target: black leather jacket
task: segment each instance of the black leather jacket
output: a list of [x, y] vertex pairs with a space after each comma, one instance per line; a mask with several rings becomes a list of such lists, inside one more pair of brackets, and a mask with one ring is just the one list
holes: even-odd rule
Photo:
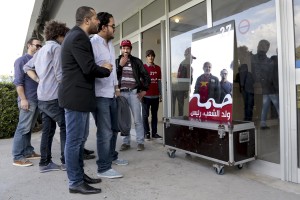
[[[138, 58], [131, 55], [129, 55], [129, 57], [131, 64], [133, 72], [133, 75], [135, 79], [138, 86], [137, 87], [137, 92], [143, 91], [147, 91], [151, 82], [151, 81], [150, 77], [147, 71], [144, 67], [142, 61]], [[119, 84], [119, 88], [121, 88], [121, 82], [123, 67], [120, 66], [119, 63], [122, 56], [121, 54], [116, 60], [117, 72], [117, 76]]]

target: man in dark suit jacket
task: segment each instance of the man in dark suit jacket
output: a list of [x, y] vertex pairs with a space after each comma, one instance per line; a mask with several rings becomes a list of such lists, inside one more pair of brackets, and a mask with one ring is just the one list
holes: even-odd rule
[[65, 153], [66, 159], [67, 171], [69, 182], [69, 192], [72, 193], [93, 194], [100, 193], [101, 189], [94, 188], [87, 184], [98, 183], [102, 180], [100, 179], [93, 179], [84, 174], [83, 165], [83, 150], [86, 137], [86, 133], [85, 129], [89, 122], [89, 112], [94, 111], [96, 103], [95, 90], [95, 78], [109, 77], [112, 67], [110, 64], [105, 64], [101, 67], [95, 64], [92, 47], [88, 34], [95, 34], [98, 32], [99, 20], [94, 9], [83, 5], [82, 7], [78, 8], [76, 14], [76, 26], [69, 31], [64, 40], [61, 51], [62, 73], [62, 81], [59, 90], [59, 105], [65, 109], [66, 127], [67, 132], [66, 137]]

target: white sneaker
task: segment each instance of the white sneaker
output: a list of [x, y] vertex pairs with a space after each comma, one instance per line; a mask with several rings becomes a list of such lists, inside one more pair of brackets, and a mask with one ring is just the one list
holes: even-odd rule
[[123, 175], [113, 169], [110, 169], [102, 173], [97, 173], [98, 178], [99, 177], [112, 179], [117, 178], [122, 178], [123, 176]]
[[129, 164], [128, 160], [119, 159], [115, 159], [117, 160], [112, 161], [112, 163], [117, 165], [124, 166]]

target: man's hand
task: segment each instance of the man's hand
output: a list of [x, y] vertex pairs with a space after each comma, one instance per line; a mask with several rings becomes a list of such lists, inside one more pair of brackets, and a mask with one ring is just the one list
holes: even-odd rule
[[125, 63], [126, 64], [128, 60], [128, 56], [126, 55], [125, 55], [121, 57], [119, 65], [123, 67], [124, 65], [125, 67]]
[[109, 69], [110, 71], [111, 72], [113, 68], [112, 69], [112, 65], [108, 63], [104, 63], [101, 67], [103, 67]]
[[143, 100], [141, 99], [145, 96], [146, 92], [147, 91], [141, 91], [141, 92], [137, 94], [138, 99], [141, 101]]
[[184, 92], [184, 98], [186, 99], [188, 96], [188, 92]]
[[28, 103], [27, 99], [23, 99], [22, 101], [22, 98], [20, 103], [21, 109], [25, 110], [29, 110], [29, 101]]
[[115, 95], [116, 97], [121, 96], [121, 94], [120, 89], [116, 89], [118, 90], [115, 90]]

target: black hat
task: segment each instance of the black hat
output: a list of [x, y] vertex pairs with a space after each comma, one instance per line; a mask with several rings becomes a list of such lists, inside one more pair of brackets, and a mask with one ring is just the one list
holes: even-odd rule
[[146, 53], [146, 57], [150, 55], [153, 55], [151, 56], [155, 57], [155, 54], [153, 50], [147, 50]]

